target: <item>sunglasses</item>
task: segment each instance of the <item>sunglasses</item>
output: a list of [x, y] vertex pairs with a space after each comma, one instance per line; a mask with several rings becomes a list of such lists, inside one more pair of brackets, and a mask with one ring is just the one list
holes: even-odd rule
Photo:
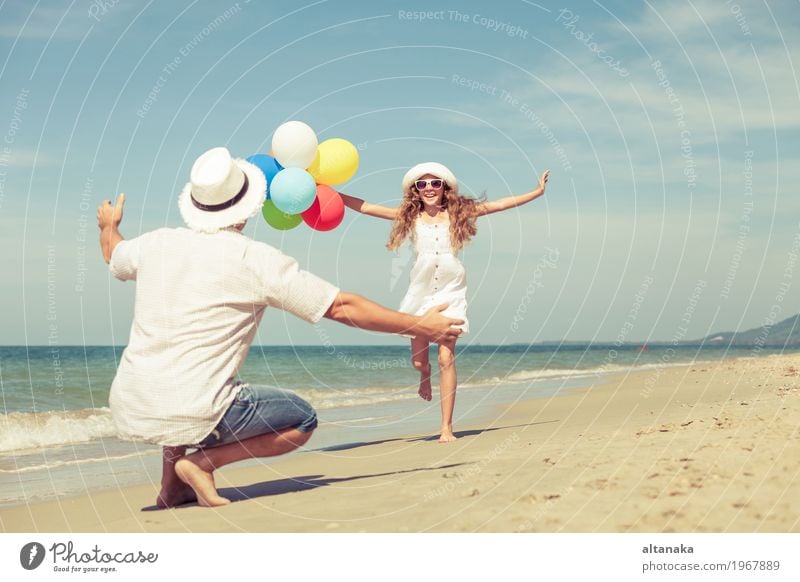
[[421, 190], [425, 189], [429, 185], [435, 189], [441, 188], [444, 182], [442, 179], [434, 179], [430, 180], [418, 180], [414, 183], [417, 190]]

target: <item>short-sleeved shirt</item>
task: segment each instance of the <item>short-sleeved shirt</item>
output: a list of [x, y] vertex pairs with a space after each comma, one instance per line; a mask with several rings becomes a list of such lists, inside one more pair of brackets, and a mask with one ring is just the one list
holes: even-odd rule
[[136, 280], [135, 311], [128, 344], [122, 355], [110, 393], [110, 409], [121, 438], [172, 446], [198, 443], [213, 430], [238, 393], [237, 371], [244, 361], [266, 307], [275, 306], [312, 323], [322, 319], [338, 292], [337, 287], [299, 268], [297, 262], [269, 245], [255, 241], [232, 229], [209, 234], [183, 228], [173, 229], [164, 228], [118, 243], [110, 259], [110, 270], [119, 280]]

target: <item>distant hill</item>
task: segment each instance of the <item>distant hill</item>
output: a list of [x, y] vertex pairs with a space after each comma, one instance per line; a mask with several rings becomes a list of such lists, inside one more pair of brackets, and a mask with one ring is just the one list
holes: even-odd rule
[[800, 313], [768, 327], [764, 326], [741, 332], [724, 332], [713, 334], [698, 341], [704, 345], [727, 345], [739, 347], [769, 347], [800, 346]]

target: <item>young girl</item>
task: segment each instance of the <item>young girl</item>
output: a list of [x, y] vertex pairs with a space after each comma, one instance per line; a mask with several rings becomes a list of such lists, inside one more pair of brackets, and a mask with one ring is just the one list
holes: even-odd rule
[[[448, 317], [464, 320], [463, 333], [468, 333], [465, 269], [456, 255], [477, 231], [476, 222], [477, 217], [523, 205], [543, 195], [549, 176], [549, 170], [543, 173], [536, 188], [528, 193], [487, 202], [460, 195], [457, 179], [447, 167], [434, 161], [413, 166], [402, 179], [403, 199], [398, 209], [368, 203], [361, 199], [342, 194], [346, 206], [361, 213], [394, 221], [387, 247], [391, 250], [398, 248], [409, 235], [418, 254], [410, 275], [410, 285], [398, 311], [419, 315], [442, 304], [448, 304], [443, 314]], [[442, 420], [439, 442], [444, 443], [456, 440], [452, 426], [457, 380], [455, 364], [455, 340], [438, 341], [438, 362], [440, 373], [440, 392]], [[428, 338], [419, 336], [411, 340], [412, 363], [420, 373], [419, 395], [428, 402], [432, 399]]]

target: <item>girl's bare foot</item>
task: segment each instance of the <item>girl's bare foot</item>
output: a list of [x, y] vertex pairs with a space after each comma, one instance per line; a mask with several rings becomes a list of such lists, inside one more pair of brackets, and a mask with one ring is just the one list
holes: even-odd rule
[[445, 443], [452, 442], [457, 440], [457, 438], [452, 431], [452, 428], [442, 428], [440, 436], [439, 443]]
[[423, 369], [420, 374], [420, 385], [418, 393], [421, 398], [426, 401], [432, 401], [431, 374], [431, 367], [429, 363], [426, 369]]
[[183, 482], [190, 486], [196, 495], [199, 505], [207, 507], [216, 507], [226, 505], [232, 503], [227, 499], [222, 497], [217, 493], [212, 471], [203, 469], [192, 461], [187, 457], [183, 457], [175, 463], [175, 469], [176, 473]]
[[421, 398], [426, 401], [432, 401], [432, 391], [430, 377], [429, 375], [421, 377], [418, 393]]

